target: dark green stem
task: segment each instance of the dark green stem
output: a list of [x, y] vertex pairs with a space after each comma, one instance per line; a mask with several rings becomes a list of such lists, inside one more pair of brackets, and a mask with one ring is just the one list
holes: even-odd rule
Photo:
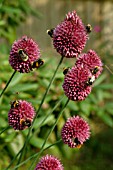
[[[38, 127], [39, 129], [41, 126], [47, 118], [57, 107], [61, 102], [63, 100], [64, 96], [57, 102], [57, 103], [52, 110], [44, 119]], [[9, 165], [5, 170], [8, 170], [16, 159], [22, 151], [22, 150], [24, 146], [20, 149], [20, 150], [12, 160]], [[30, 137], [29, 139], [31, 139]], [[35, 132], [34, 133], [35, 135]], [[31, 137], [32, 137], [32, 136], [31, 135]]]
[[63, 60], [63, 57], [61, 57], [59, 64], [58, 64], [56, 69], [50, 82], [44, 95], [40, 105], [37, 111], [36, 117], [37, 117], [43, 103], [47, 94], [49, 90], [51, 85], [53, 82], [55, 78], [55, 76]]
[[0, 132], [0, 135], [5, 131], [11, 127], [9, 126], [5, 128]]
[[32, 125], [29, 130], [28, 133], [27, 138], [26, 136], [26, 140], [24, 144], [23, 149], [20, 155], [17, 165], [20, 163], [25, 149], [27, 145], [31, 132], [35, 121], [41, 108], [42, 104], [43, 104], [47, 94], [49, 90], [51, 85], [53, 82], [55, 78], [56, 72], [57, 74], [58, 69], [60, 66], [62, 62], [64, 57], [62, 56], [59, 63], [58, 64], [56, 69], [53, 75], [53, 77], [52, 77], [50, 82], [43, 97], [39, 107], [36, 113], [36, 115], [32, 123]]
[[[39, 151], [38, 153], [36, 153], [31, 156], [27, 159], [21, 163], [15, 166], [12, 170], [16, 170], [16, 168], [18, 168], [26, 163], [33, 158], [37, 157], [40, 153]], [[50, 145], [43, 150], [44, 151], [59, 143], [63, 140], [61, 138], [60, 140], [55, 142], [55, 143]], [[4, 169], [7, 170], [9, 169]]]
[[60, 112], [54, 124], [48, 134], [40, 150], [40, 154], [38, 154], [38, 155], [34, 160], [32, 163], [32, 164], [29, 169], [30, 170], [31, 170], [34, 164], [37, 160], [40, 155], [43, 151], [45, 149], [43, 149], [48, 139], [55, 127], [58, 122], [59, 119], [64, 110], [69, 102], [69, 99], [68, 99], [65, 104], [61, 111]]
[[[33, 160], [35, 161], [33, 161], [31, 166], [29, 170], [31, 169], [34, 164], [35, 163], [42, 152], [45, 151], [44, 147], [50, 135], [54, 129], [62, 113], [67, 105], [69, 101], [69, 99], [68, 99], [65, 104], [64, 106], [60, 112], [55, 122], [47, 136], [39, 152], [34, 154], [34, 155], [31, 156], [26, 160], [21, 163], [19, 163], [15, 166], [16, 167], [11, 170], [16, 170], [21, 166], [27, 162], [31, 159], [36, 157], [37, 158]], [[47, 149], [49, 148], [51, 147], [47, 147]], [[50, 145], [53, 146], [53, 145], [54, 144]]]
[[56, 125], [57, 124], [59, 119], [65, 108], [69, 102], [69, 99], [68, 99], [65, 104], [61, 111], [60, 112], [55, 122], [47, 136], [41, 148], [41, 151], [43, 151], [43, 149], [50, 135], [54, 129]]
[[1, 99], [1, 97], [7, 88], [10, 83], [16, 72], [15, 70], [12, 75], [6, 85], [2, 92], [1, 92], [0, 97]]
[[[63, 100], [64, 96], [56, 103], [56, 104], [53, 108], [50, 113], [48, 113], [44, 119], [42, 121], [38, 127], [38, 129], [42, 126], [46, 119], [51, 115], [61, 102]], [[37, 134], [37, 131], [36, 130], [33, 134], [34, 136], [36, 132]], [[30, 137], [30, 139], [31, 139], [31, 138]]]
[[23, 148], [23, 146], [18, 153], [16, 155], [11, 161], [7, 168], [4, 170], [8, 170], [16, 159], [19, 155], [21, 152]]

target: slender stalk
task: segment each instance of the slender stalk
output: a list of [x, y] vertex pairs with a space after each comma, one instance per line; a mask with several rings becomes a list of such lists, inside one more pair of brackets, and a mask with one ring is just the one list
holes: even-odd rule
[[59, 139], [59, 140], [52, 144], [46, 147], [43, 151], [45, 151], [46, 150], [59, 143], [63, 140], [61, 139]]
[[[47, 114], [38, 127], [39, 129], [50, 115], [51, 115], [61, 102], [63, 100], [64, 96], [56, 103], [56, 104], [53, 108], [50, 113]], [[34, 134], [38, 131], [35, 131], [32, 135], [36, 135]], [[31, 135], [31, 138], [30, 139], [33, 137]]]
[[20, 163], [25, 149], [27, 145], [29, 138], [30, 135], [33, 128], [34, 123], [38, 115], [42, 105], [43, 104], [49, 90], [51, 86], [51, 85], [53, 82], [55, 78], [55, 76], [63, 60], [63, 55], [60, 60], [54, 73], [49, 84], [43, 97], [38, 109], [36, 113], [36, 115], [32, 123], [32, 125], [29, 129], [26, 139], [25, 143], [24, 144], [23, 149], [20, 155], [17, 165]]
[[[27, 159], [21, 163], [15, 166], [12, 170], [16, 170], [16, 168], [18, 168], [26, 163], [33, 158], [37, 157], [40, 153], [39, 151], [38, 153], [36, 153], [31, 156]], [[43, 151], [44, 151], [59, 143], [63, 140], [61, 139], [52, 144], [46, 147]], [[4, 169], [7, 170], [8, 170], [8, 168]]]
[[9, 126], [5, 128], [0, 132], [0, 135], [8, 129], [11, 127]]
[[16, 72], [17, 71], [14, 71], [6, 85], [2, 92], [1, 92], [0, 97], [1, 99], [1, 97], [7, 88], [10, 83]]
[[7, 168], [4, 170], [9, 170], [9, 169], [13, 163], [19, 155], [21, 153], [23, 146], [18, 153], [16, 155], [11, 161]]
[[60, 112], [56, 120], [48, 134], [41, 148], [41, 151], [43, 151], [43, 149], [48, 139], [55, 127], [58, 122], [59, 119], [65, 108], [69, 102], [69, 99], [68, 99], [65, 104], [61, 111]]
[[68, 99], [65, 104], [61, 111], [60, 112], [55, 122], [49, 132], [40, 150], [40, 152], [36, 158], [35, 158], [30, 167], [29, 170], [31, 170], [34, 164], [37, 160], [40, 154], [43, 152], [44, 148], [45, 145], [48, 139], [55, 127], [58, 122], [59, 119], [65, 108], [69, 102], [69, 99]]
[[49, 90], [51, 85], [53, 82], [55, 78], [55, 76], [63, 60], [63, 56], [62, 56], [59, 63], [58, 64], [56, 69], [53, 75], [53, 77], [52, 77], [50, 82], [44, 95], [40, 105], [37, 111], [36, 117], [37, 117], [43, 103]]
[[[57, 102], [57, 103], [52, 110], [44, 119], [38, 127], [39, 129], [41, 126], [47, 118], [57, 107], [61, 102], [63, 100], [64, 96]], [[12, 160], [9, 165], [5, 170], [8, 170], [16, 159], [22, 151], [22, 150], [24, 146], [20, 149], [20, 150]], [[28, 139], [30, 140], [32, 136]], [[35, 132], [34, 133], [35, 135]]]
[[[31, 156], [26, 160], [21, 163], [20, 162], [15, 166], [16, 167], [11, 170], [16, 170], [21, 166], [27, 162], [31, 159], [36, 157], [37, 158], [33, 160], [35, 161], [33, 161], [31, 166], [29, 170], [31, 169], [34, 164], [37, 160], [41, 153], [45, 150], [44, 147], [50, 135], [54, 129], [59, 119], [65, 108], [69, 102], [69, 99], [68, 99], [65, 104], [64, 106], [60, 112], [56, 120], [48, 134], [39, 152], [34, 154], [34, 155]], [[4, 170], [9, 170], [7, 169], [6, 169]], [[53, 144], [52, 145], [53, 147]]]
[[104, 65], [109, 72], [113, 75], [113, 71], [106, 65]]

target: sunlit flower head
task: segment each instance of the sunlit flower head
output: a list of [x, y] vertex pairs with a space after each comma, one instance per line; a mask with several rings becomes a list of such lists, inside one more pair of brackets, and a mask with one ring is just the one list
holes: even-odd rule
[[33, 62], [34, 62], [40, 58], [40, 51], [37, 43], [30, 38], [26, 37], [28, 36], [23, 36], [22, 38], [14, 42], [11, 49], [9, 58], [9, 62], [13, 69], [21, 73], [27, 73], [31, 71], [32, 69]]
[[8, 121], [10, 126], [11, 126], [16, 130], [23, 130], [31, 126], [31, 125], [36, 113], [35, 112], [35, 111], [32, 105], [30, 105], [32, 104], [24, 100], [16, 100], [12, 102], [11, 103], [11, 107], [8, 114]]
[[45, 155], [47, 156], [43, 156], [40, 161], [37, 165], [35, 169], [36, 170], [64, 170], [64, 169], [60, 161], [55, 157], [50, 155]]
[[103, 64], [100, 58], [94, 50], [90, 50], [86, 53], [81, 54], [77, 60], [75, 65], [78, 67], [82, 67], [81, 66], [83, 67], [87, 67], [91, 71], [94, 76], [95, 74], [95, 78], [97, 78], [101, 73], [103, 69]]
[[84, 48], [86, 44], [88, 37], [87, 31], [82, 21], [77, 14], [76, 11], [72, 11], [67, 14], [65, 19], [58, 25], [56, 27], [53, 31], [53, 36], [52, 34], [54, 48], [58, 51], [57, 52], [61, 54], [61, 56], [63, 56], [69, 58], [73, 58], [78, 56]]
[[68, 118], [68, 119], [64, 125], [61, 132], [62, 139], [65, 144], [68, 144], [69, 147], [73, 148], [77, 147], [75, 148], [80, 148], [87, 139], [89, 139], [90, 135], [90, 128], [87, 122], [82, 118], [78, 116], [74, 116], [70, 118]]
[[65, 74], [64, 81], [63, 85], [62, 86], [66, 96], [71, 100], [76, 101], [86, 100], [84, 99], [90, 94], [91, 90], [92, 89], [91, 84], [90, 82], [95, 80], [92, 80], [92, 75], [89, 69], [81, 67], [82, 66], [78, 67], [74, 66], [72, 68], [68, 70], [67, 74]]

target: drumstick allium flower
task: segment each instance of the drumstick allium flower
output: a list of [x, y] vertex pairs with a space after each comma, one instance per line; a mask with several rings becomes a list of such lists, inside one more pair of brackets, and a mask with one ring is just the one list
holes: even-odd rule
[[84, 48], [86, 44], [86, 42], [88, 38], [88, 34], [86, 29], [82, 21], [77, 14], [76, 11], [72, 11], [67, 14], [65, 19], [58, 25], [56, 27], [53, 31], [53, 35], [52, 36], [54, 48], [58, 51], [57, 52], [61, 54], [61, 56], [63, 56], [69, 58], [73, 58], [78, 56]]
[[92, 75], [89, 69], [85, 68], [80, 66], [80, 67], [73, 66], [67, 73], [64, 78], [64, 82], [62, 86], [66, 96], [71, 100], [76, 101], [78, 101], [85, 100], [85, 99], [90, 93], [92, 88], [89, 81], [90, 81], [91, 78], [92, 80]]
[[32, 66], [33, 62], [34, 62], [40, 58], [40, 51], [38, 45], [35, 41], [30, 38], [26, 37], [28, 36], [23, 36], [23, 37], [13, 43], [10, 53], [9, 60], [9, 62], [13, 69], [21, 73], [27, 73], [31, 71], [32, 70]]
[[43, 156], [40, 161], [37, 165], [35, 169], [36, 170], [64, 170], [64, 169], [62, 165], [58, 159], [53, 156], [49, 155], [45, 155], [47, 156]]
[[16, 100], [11, 103], [11, 107], [8, 114], [8, 119], [9, 125], [13, 127], [16, 130], [23, 130], [31, 126], [31, 125], [36, 113], [35, 112], [35, 111], [32, 105], [30, 105], [32, 104], [24, 100]]
[[100, 58], [95, 51], [90, 49], [87, 53], [84, 53], [80, 55], [75, 64], [77, 67], [81, 67], [81, 66], [83, 67], [87, 67], [91, 71], [94, 76], [95, 74], [95, 78], [99, 78], [98, 77], [101, 73], [103, 69], [103, 64]]
[[90, 135], [90, 128], [87, 122], [82, 118], [78, 116], [74, 116], [70, 118], [68, 118], [68, 119], [64, 125], [61, 132], [62, 139], [65, 144], [68, 144], [69, 147], [73, 148], [75, 147], [80, 148], [87, 139], [89, 139]]

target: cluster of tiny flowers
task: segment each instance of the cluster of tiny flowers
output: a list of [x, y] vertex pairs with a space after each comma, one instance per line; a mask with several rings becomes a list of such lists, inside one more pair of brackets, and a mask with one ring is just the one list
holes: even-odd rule
[[103, 69], [103, 65], [100, 58], [96, 53], [95, 51], [91, 50], [90, 50], [86, 53], [79, 55], [84, 48], [86, 44], [86, 42], [88, 38], [88, 33], [90, 33], [92, 29], [91, 25], [89, 24], [85, 27], [81, 20], [77, 14], [76, 11], [72, 11], [67, 14], [65, 19], [58, 25], [54, 28], [50, 30], [48, 30], [48, 34], [52, 37], [54, 47], [61, 56], [69, 58], [77, 58], [77, 60], [74, 66], [68, 70], [67, 68], [65, 72], [63, 72], [65, 76], [63, 85], [62, 86], [66, 95], [70, 100], [77, 101], [85, 100], [85, 99], [90, 93], [92, 88], [92, 84], [93, 84], [95, 80], [101, 73]]
[[28, 36], [23, 36], [23, 37], [13, 43], [10, 53], [9, 60], [9, 62], [13, 69], [21, 73], [26, 73], [30, 72], [33, 68], [32, 67], [33, 62], [34, 62], [40, 58], [40, 51], [37, 43], [30, 38], [26, 37]]
[[63, 142], [66, 144], [68, 144], [68, 146], [72, 148], [76, 147], [79, 148], [88, 138], [89, 140], [90, 134], [90, 129], [88, 123], [82, 118], [78, 116], [74, 116], [70, 118], [69, 118], [65, 124], [64, 125], [62, 129], [61, 135], [62, 137]]
[[76, 101], [80, 101], [85, 99], [91, 91], [91, 86], [87, 85], [88, 82], [90, 77], [92, 76], [91, 71], [90, 73], [89, 69], [85, 68], [85, 69], [81, 67], [77, 67], [76, 65], [74, 66], [70, 69], [69, 70], [65, 76], [63, 86], [64, 91], [66, 96], [71, 100]]
[[90, 24], [89, 24], [85, 27], [81, 20], [77, 14], [76, 11], [72, 11], [67, 14], [65, 19], [58, 25], [54, 28], [48, 31], [48, 33], [52, 38], [54, 47], [61, 56], [69, 58], [77, 58], [77, 60], [75, 64], [65, 75], [64, 82], [62, 86], [66, 95], [70, 100], [77, 101], [85, 100], [85, 99], [90, 93], [92, 88], [92, 84], [93, 84], [95, 80], [101, 73], [103, 69], [102, 67], [103, 65], [100, 58], [96, 53], [95, 51], [91, 50], [90, 50], [86, 53], [84, 53], [79, 56], [80, 52], [81, 53], [85, 46], [88, 38], [88, 33], [91, 32], [92, 28]]
[[87, 67], [92, 73], [95, 77], [95, 78], [99, 78], [98, 77], [101, 73], [103, 69], [103, 64], [100, 58], [96, 53], [95, 51], [90, 49], [87, 53], [81, 54], [77, 61], [76, 60], [76, 64], [78, 67], [82, 67], [81, 66], [85, 68]]
[[57, 52], [61, 54], [61, 56], [63, 56], [67, 58], [73, 58], [78, 56], [81, 52], [85, 46], [86, 42], [88, 38], [87, 30], [82, 22], [82, 21], [77, 14], [76, 11], [72, 11], [67, 14], [65, 19], [58, 25], [57, 26], [53, 31], [53, 36], [52, 34], [54, 48], [58, 51]]
[[49, 155], [45, 155], [47, 156], [42, 157], [40, 161], [37, 165], [35, 169], [36, 170], [64, 170], [64, 169], [61, 163], [58, 159], [53, 156]]
[[23, 130], [31, 126], [31, 125], [36, 113], [35, 112], [35, 111], [32, 105], [28, 102], [24, 100], [16, 100], [11, 103], [11, 107], [8, 114], [8, 119], [9, 125], [13, 127], [15, 131], [16, 130]]
[[66, 95], [70, 100], [77, 101], [85, 100], [85, 99], [90, 93], [92, 88], [92, 84], [93, 84], [95, 80], [101, 73], [103, 69], [103, 65], [101, 60], [99, 56], [97, 55], [95, 51], [91, 50], [90, 49], [87, 53], [81, 54], [79, 58], [77, 60], [74, 66], [70, 69], [69, 69], [65, 75], [64, 79], [63, 88]]

